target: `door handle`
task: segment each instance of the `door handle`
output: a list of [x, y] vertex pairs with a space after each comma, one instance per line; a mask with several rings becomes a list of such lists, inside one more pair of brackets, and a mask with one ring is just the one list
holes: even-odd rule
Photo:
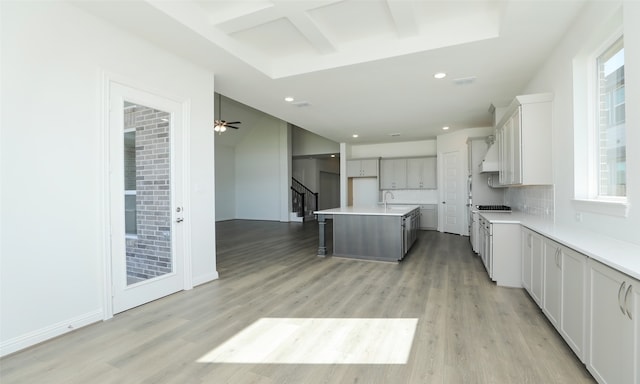
[[178, 223], [180, 223], [184, 221], [184, 219], [182, 218], [177, 218], [176, 221]]

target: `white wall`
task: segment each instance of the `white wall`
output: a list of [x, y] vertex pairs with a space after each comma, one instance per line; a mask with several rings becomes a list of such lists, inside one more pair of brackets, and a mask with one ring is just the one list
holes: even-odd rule
[[292, 156], [316, 155], [325, 154], [338, 154], [340, 150], [339, 143], [329, 140], [323, 137], [298, 127], [294, 126], [291, 131], [292, 137]]
[[300, 159], [294, 159], [292, 164], [292, 176], [302, 183], [308, 188], [314, 192], [319, 192], [320, 188], [320, 172], [325, 172], [339, 174], [340, 172], [340, 162], [339, 158], [313, 159], [304, 158]]
[[282, 206], [284, 201], [281, 197], [282, 185], [288, 182], [290, 175], [282, 173], [283, 160], [282, 151], [288, 154], [288, 148], [283, 148], [284, 144], [281, 139], [282, 130], [286, 130], [287, 126], [280, 120], [265, 114], [256, 126], [243, 139], [235, 148], [235, 175], [236, 215], [237, 219], [281, 221], [281, 210], [287, 208]]
[[215, 187], [216, 193], [215, 195], [216, 203], [215, 207], [216, 221], [228, 220], [235, 219], [236, 215], [235, 180], [235, 148], [216, 144], [215, 151]]
[[554, 111], [552, 137], [552, 149], [555, 192], [555, 207], [556, 221], [595, 231], [619, 239], [640, 244], [638, 233], [640, 226], [640, 140], [640, 109], [636, 107], [640, 104], [640, 22], [640, 3], [628, 1], [623, 3], [625, 58], [627, 148], [627, 189], [630, 208], [628, 217], [624, 218], [591, 213], [582, 213], [582, 222], [576, 221], [576, 215], [579, 211], [574, 208], [572, 201], [574, 194], [574, 153], [578, 148], [574, 148], [574, 130], [584, 128], [574, 123], [573, 76], [573, 60], [581, 51], [585, 43], [594, 33], [598, 33], [607, 19], [621, 2], [591, 2], [537, 74], [523, 91], [523, 93], [554, 92]]
[[436, 156], [436, 140], [420, 140], [416, 141], [391, 143], [369, 144], [350, 145], [350, 157], [347, 159], [385, 157], [407, 157], [430, 156]]
[[190, 211], [184, 215], [191, 221], [192, 278], [196, 284], [216, 278], [214, 215], [214, 144], [210, 125], [213, 118], [213, 75], [149, 44], [68, 4], [55, 2], [2, 2], [1, 20], [2, 56], [1, 192], [0, 285], [0, 352], [4, 354], [68, 331], [68, 326], [78, 327], [103, 318], [105, 277], [106, 201], [103, 143], [101, 133], [103, 96], [101, 70], [132, 80], [137, 84], [174, 95], [178, 99], [191, 101], [190, 122]]

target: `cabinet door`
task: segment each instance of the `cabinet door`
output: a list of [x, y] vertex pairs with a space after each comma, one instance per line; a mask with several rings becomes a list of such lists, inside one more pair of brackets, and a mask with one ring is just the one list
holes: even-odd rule
[[561, 263], [560, 246], [551, 240], [545, 239], [544, 242], [543, 281], [544, 283], [542, 303], [542, 310], [553, 325], [558, 329], [560, 325], [561, 303]]
[[522, 135], [521, 128], [522, 130], [521, 107], [518, 107], [511, 118], [511, 180], [510, 184], [522, 184], [523, 179], [522, 174], [522, 143], [521, 139]]
[[420, 209], [420, 229], [437, 229], [437, 205], [423, 205]]
[[532, 231], [531, 236], [531, 294], [533, 298], [539, 306], [542, 306], [543, 284], [543, 238], [538, 234]]
[[381, 173], [380, 184], [381, 189], [403, 189], [407, 187], [407, 168], [406, 170], [407, 163], [407, 159], [382, 159], [380, 162]]
[[424, 183], [423, 179], [424, 173], [424, 158], [411, 158], [407, 160], [407, 187], [411, 189], [419, 189], [424, 188]]
[[633, 355], [629, 358], [632, 365], [632, 382], [636, 383], [640, 383], [640, 281], [634, 279], [631, 283], [631, 287], [627, 287], [628, 293], [625, 291], [625, 305], [630, 314], [629, 317], [632, 323], [631, 327], [633, 334], [631, 338]]
[[588, 317], [589, 321], [588, 331], [589, 349], [587, 361], [587, 368], [599, 383], [607, 384], [622, 383], [633, 383], [633, 367], [638, 361], [634, 360], [633, 339], [633, 321], [629, 319], [625, 309], [626, 304], [624, 297], [628, 288], [628, 280], [625, 275], [593, 260], [589, 260], [589, 268], [590, 292]]
[[437, 157], [428, 157], [423, 160], [424, 165], [423, 174], [423, 188], [428, 189], [437, 189]]
[[527, 291], [531, 296], [532, 266], [532, 236], [531, 231], [523, 228], [522, 231], [522, 262], [521, 267], [522, 281], [522, 285]]
[[350, 160], [348, 161], [347, 162], [347, 177], [358, 177], [360, 176], [361, 162], [360, 160]]
[[374, 159], [369, 159], [365, 160], [361, 160], [361, 175], [365, 177], [376, 177], [378, 173], [378, 160]]
[[580, 359], [584, 361], [585, 334], [586, 314], [585, 310], [587, 289], [586, 282], [586, 269], [587, 257], [583, 255], [565, 247], [561, 247], [561, 303], [560, 332], [569, 345]]
[[506, 144], [504, 132], [504, 126], [501, 126], [496, 129], [496, 142], [498, 146], [498, 185], [506, 185], [506, 163], [505, 148]]

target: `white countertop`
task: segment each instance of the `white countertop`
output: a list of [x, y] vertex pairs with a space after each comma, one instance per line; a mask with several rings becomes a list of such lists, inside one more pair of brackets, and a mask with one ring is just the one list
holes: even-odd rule
[[389, 216], [403, 216], [420, 207], [416, 205], [389, 206], [386, 208], [382, 205], [373, 205], [371, 206], [361, 206], [355, 207], [353, 206], [314, 211], [314, 214], [333, 215], [366, 215]]
[[[400, 201], [392, 200], [387, 202], [388, 205], [437, 205], [437, 202], [426, 202], [406, 201]], [[378, 202], [378, 204], [385, 204], [382, 202]]]
[[492, 223], [513, 223], [520, 224], [538, 233], [587, 256], [622, 272], [640, 281], [640, 245], [622, 241], [587, 230], [575, 228], [569, 225], [558, 224], [518, 212], [508, 213], [486, 213], [480, 212], [480, 214]]

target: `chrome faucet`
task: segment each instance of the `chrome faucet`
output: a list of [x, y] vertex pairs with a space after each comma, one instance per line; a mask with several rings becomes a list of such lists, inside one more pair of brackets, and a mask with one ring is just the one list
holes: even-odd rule
[[391, 191], [385, 191], [383, 199], [384, 204], [385, 208], [386, 211], [387, 207], [387, 196], [388, 194], [392, 196], [391, 197], [392, 199], [396, 199]]

